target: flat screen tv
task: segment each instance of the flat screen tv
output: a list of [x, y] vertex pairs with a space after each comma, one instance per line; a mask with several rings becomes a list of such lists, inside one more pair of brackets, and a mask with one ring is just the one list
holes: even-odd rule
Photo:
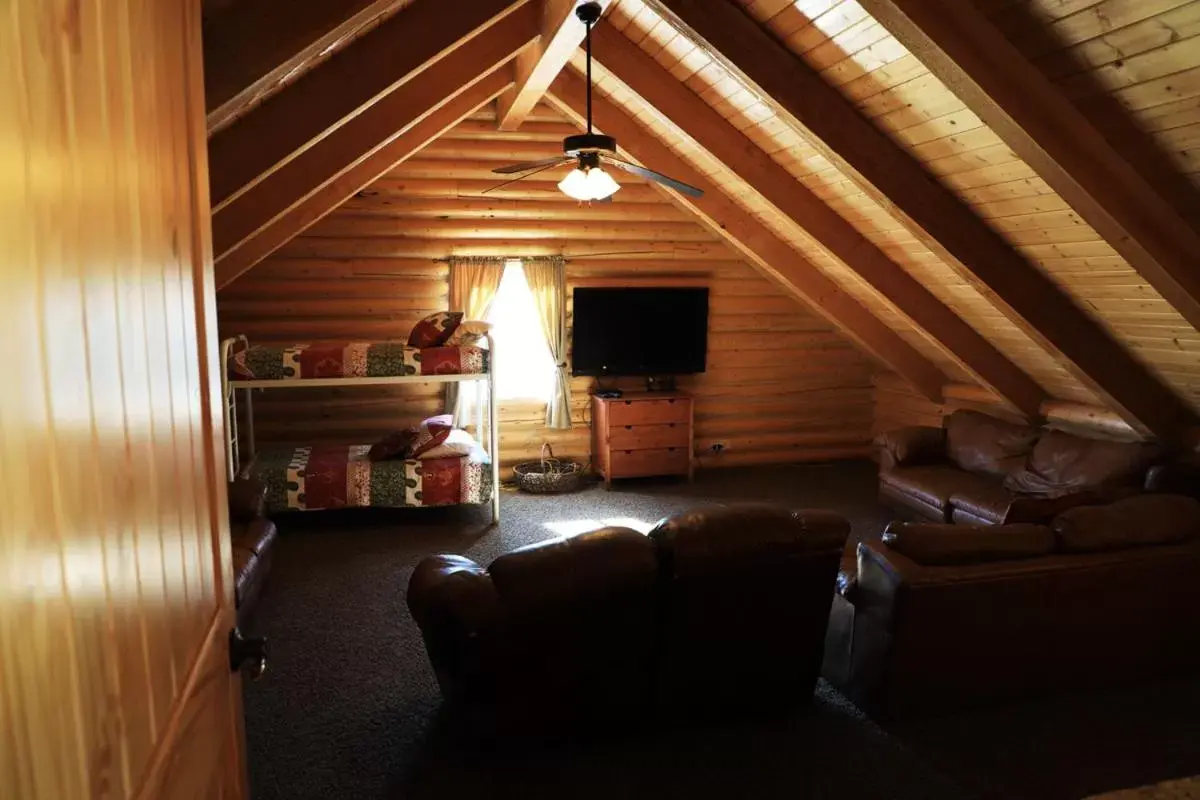
[[706, 364], [709, 289], [705, 288], [580, 288], [574, 290], [572, 353], [572, 372], [578, 376], [665, 376], [705, 372]]

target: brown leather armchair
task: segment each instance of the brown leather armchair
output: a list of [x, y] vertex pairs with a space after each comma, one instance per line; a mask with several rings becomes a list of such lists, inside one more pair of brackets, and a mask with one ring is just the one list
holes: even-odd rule
[[857, 579], [842, 582], [831, 613], [822, 675], [866, 710], [882, 717], [926, 713], [1052, 691], [1094, 688], [1200, 666], [1200, 517], [1200, 503], [1188, 497], [1146, 494], [1105, 506], [1079, 507], [1057, 516], [1051, 526], [1024, 524], [976, 527], [924, 523], [892, 524], [881, 540], [858, 544]]
[[819, 667], [834, 579], [849, 526], [845, 519], [826, 512], [793, 512], [756, 506], [735, 506], [679, 515], [663, 521], [647, 536], [625, 528], [607, 528], [566, 539], [551, 540], [503, 555], [486, 569], [461, 556], [435, 555], [419, 563], [408, 586], [408, 605], [419, 627], [449, 710], [468, 719], [474, 732], [494, 736], [509, 732], [589, 732], [609, 727], [627, 728], [663, 712], [669, 715], [779, 710], [810, 695]]
[[648, 535], [656, 547], [661, 569], [659, 640], [656, 654], [657, 704], [668, 716], [724, 716], [746, 712], [784, 713], [791, 707], [811, 700], [821, 661], [821, 645], [828, 619], [834, 581], [850, 529], [847, 519], [828, 511], [795, 512], [770, 505], [743, 505], [680, 514], [661, 521]]
[[259, 481], [248, 478], [238, 478], [228, 484], [228, 499], [235, 585], [235, 597], [239, 627], [243, 625], [251, 615], [260, 595], [271, 564], [277, 531], [275, 526], [265, 515], [266, 487]]
[[627, 528], [609, 527], [571, 538], [551, 540], [501, 555], [485, 570], [468, 558], [450, 555], [431, 556], [419, 563], [408, 586], [407, 603], [422, 632], [433, 668], [450, 710], [468, 716], [477, 734], [494, 735], [539, 731], [588, 730], [632, 722], [648, 707], [651, 686], [650, 655], [655, 629], [654, 613], [657, 567], [653, 546], [645, 536]]
[[[1152, 488], [1150, 470], [1160, 459], [1160, 447], [1151, 443], [1100, 440], [1013, 423], [964, 409], [947, 416], [942, 429], [920, 426], [903, 428], [882, 434], [875, 441], [880, 467], [879, 495], [885, 503], [933, 521], [981, 525], [1048, 521], [1063, 511], [1080, 505], [1101, 504]], [[1168, 479], [1161, 475], [1157, 482], [1164, 485]]]

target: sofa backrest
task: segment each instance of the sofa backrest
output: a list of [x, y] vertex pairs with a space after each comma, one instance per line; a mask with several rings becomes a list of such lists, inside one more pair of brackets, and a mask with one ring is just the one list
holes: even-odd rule
[[846, 518], [828, 511], [791, 511], [773, 506], [740, 505], [681, 514], [663, 521], [648, 535], [658, 548], [663, 580], [657, 695], [661, 706], [673, 713], [691, 715], [721, 714], [733, 710], [777, 710], [810, 697], [820, 666], [833, 589], [850, 526]]
[[[1083, 552], [1065, 552], [1061, 540], [1052, 555], [964, 564], [923, 564], [879, 542], [860, 544], [854, 646], [875, 654], [859, 667], [878, 674], [859, 676], [894, 710], [935, 707], [1024, 695], [1047, 689], [1095, 687], [1200, 664], [1200, 582], [1194, 578], [1200, 568], [1200, 522], [1193, 520], [1185, 539], [1173, 532], [1168, 543]], [[1157, 498], [1184, 514], [1183, 498]], [[1090, 508], [1069, 513], [1092, 517], [1104, 508]], [[1150, 496], [1126, 502], [1144, 503]]]
[[958, 410], [947, 416], [943, 422], [946, 433], [946, 454], [948, 459], [962, 469], [970, 472], [1002, 477], [1023, 465], [1038, 439], [1039, 431], [1035, 427], [1012, 423], [970, 410]]
[[1006, 488], [1020, 493], [1054, 497], [1091, 489], [1106, 490], [1141, 486], [1146, 473], [1160, 455], [1160, 448], [1153, 443], [1112, 441], [1086, 438], [1055, 430], [1047, 430], [1039, 437], [1026, 462], [1007, 476], [1005, 483]]

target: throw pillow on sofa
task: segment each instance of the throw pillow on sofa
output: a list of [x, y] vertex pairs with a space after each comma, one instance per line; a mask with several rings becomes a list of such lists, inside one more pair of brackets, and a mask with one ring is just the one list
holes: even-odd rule
[[1051, 497], [1059, 497], [1086, 490], [1110, 490], [1138, 485], [1159, 453], [1157, 446], [1146, 443], [1090, 439], [1055, 430], [1044, 432], [1034, 447], [1026, 464], [1009, 474], [1005, 481], [1005, 488], [1015, 492]]
[[407, 343], [410, 347], [424, 348], [439, 347], [444, 345], [449, 340], [461, 323], [464, 316], [463, 312], [451, 311], [433, 313], [418, 321], [410, 333]]
[[961, 409], [948, 416], [945, 420], [947, 457], [964, 471], [1002, 477], [1021, 466], [1033, 449], [1039, 433], [1036, 428], [1009, 422], [982, 413]]
[[1065, 552], [1092, 552], [1141, 545], [1166, 544], [1200, 537], [1200, 501], [1180, 495], [1158, 495], [1148, 494], [1129, 498], [1104, 506], [1085, 506], [1072, 509], [1056, 517], [1052, 524], [1060, 549]]

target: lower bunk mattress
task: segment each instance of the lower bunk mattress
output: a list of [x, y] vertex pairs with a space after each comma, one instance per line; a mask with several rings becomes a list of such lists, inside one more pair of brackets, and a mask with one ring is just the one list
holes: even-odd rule
[[480, 449], [469, 455], [436, 459], [372, 461], [368, 458], [369, 445], [318, 445], [312, 446], [262, 449], [257, 453], [249, 469], [250, 473], [267, 487], [267, 513], [359, 507], [424, 507], [488, 503], [493, 495], [492, 470], [486, 454]]

